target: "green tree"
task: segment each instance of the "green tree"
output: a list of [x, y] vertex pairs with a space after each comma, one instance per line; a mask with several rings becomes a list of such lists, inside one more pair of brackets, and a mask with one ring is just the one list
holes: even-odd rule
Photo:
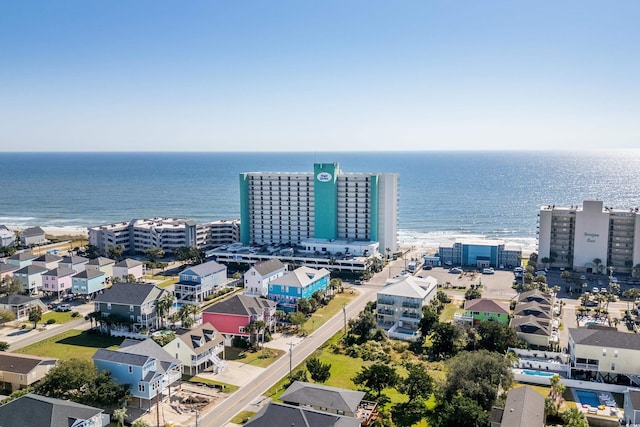
[[493, 352], [506, 353], [507, 349], [516, 345], [517, 341], [517, 337], [514, 329], [498, 322], [486, 321], [480, 323], [475, 327], [480, 337], [478, 344], [478, 348], [482, 348]]
[[131, 427], [149, 427], [149, 425], [143, 420], [139, 418], [140, 419], [135, 420], [131, 425]]
[[439, 316], [436, 311], [432, 306], [427, 305], [422, 307], [422, 317], [419, 322], [419, 326], [422, 336], [422, 337], [426, 337], [433, 331], [434, 327], [438, 324], [439, 320]]
[[311, 304], [308, 299], [304, 298], [299, 298], [297, 302], [297, 307], [298, 311], [302, 312], [303, 314], [308, 315], [312, 313], [312, 308]]
[[301, 312], [292, 312], [288, 314], [288, 321], [293, 325], [299, 330], [300, 326], [304, 324], [306, 322], [307, 318], [305, 314]]
[[585, 415], [577, 408], [577, 407], [573, 406], [567, 410], [562, 414], [562, 418], [564, 422], [565, 427], [588, 427], [589, 425], [588, 421]]
[[495, 401], [499, 386], [503, 389], [509, 389], [513, 381], [513, 377], [508, 360], [503, 355], [485, 350], [470, 352], [463, 352], [449, 360], [446, 382], [442, 388], [443, 398], [449, 401], [459, 394], [476, 402], [485, 410], [489, 411]]
[[5, 323], [15, 320], [15, 315], [13, 311], [11, 310], [6, 310], [2, 309], [4, 310], [0, 310], [0, 325], [4, 326]]
[[341, 288], [343, 283], [341, 278], [334, 278], [330, 280], [329, 284], [329, 288], [333, 291], [334, 291]]
[[10, 344], [6, 342], [0, 342], [0, 351], [4, 351], [3, 352], [8, 350], [10, 346]]
[[460, 427], [489, 427], [489, 419], [488, 415], [481, 406], [472, 399], [461, 394], [454, 394], [450, 399], [440, 400], [434, 409], [428, 413], [427, 417], [431, 427], [449, 427], [453, 426]]
[[84, 256], [90, 259], [94, 259], [98, 258], [100, 254], [97, 246], [89, 244], [85, 247], [84, 252]]
[[145, 250], [145, 254], [149, 261], [154, 262], [159, 259], [164, 257], [165, 253], [163, 249], [161, 248], [154, 247], [150, 247]]
[[[183, 327], [185, 328], [189, 328], [195, 324], [196, 320], [194, 318], [198, 312], [198, 307], [193, 304], [183, 304], [178, 311], [178, 316], [180, 320]], [[194, 317], [190, 317], [193, 315]]]
[[35, 330], [37, 326], [37, 322], [39, 322], [42, 318], [42, 310], [40, 307], [36, 306], [30, 309], [28, 313], [28, 319], [30, 322], [34, 322], [34, 328]]
[[563, 270], [560, 276], [563, 280], [568, 281], [571, 277], [571, 273], [567, 270]]
[[170, 312], [175, 300], [175, 298], [172, 292], [164, 292], [158, 300], [156, 304], [156, 312], [160, 319], [160, 326], [163, 327], [164, 325], [164, 319]]
[[310, 375], [312, 380], [317, 383], [323, 383], [327, 381], [330, 377], [331, 364], [327, 363], [323, 363], [319, 358], [311, 358], [306, 361], [306, 367]]
[[121, 258], [125, 248], [122, 244], [117, 244], [119, 245], [110, 245], [107, 250], [107, 254], [109, 258], [119, 261]]
[[465, 300], [472, 300], [481, 298], [482, 295], [480, 289], [470, 288], [465, 293]]
[[398, 403], [391, 408], [392, 419], [395, 424], [400, 427], [410, 427], [420, 422], [427, 416], [428, 412], [425, 400], [421, 397], [417, 397], [406, 402]]
[[455, 355], [460, 350], [461, 346], [460, 341], [462, 337], [462, 332], [458, 327], [449, 323], [437, 323], [433, 329], [433, 332], [431, 336], [431, 347], [430, 349], [433, 356], [438, 359], [445, 358]]
[[127, 416], [127, 411], [126, 407], [122, 407], [122, 408], [115, 409], [113, 412], [113, 418], [117, 423], [118, 427], [124, 427], [124, 423]]
[[377, 328], [377, 321], [374, 313], [368, 310], [363, 310], [358, 317], [349, 321], [349, 326], [350, 332], [358, 337], [358, 342], [362, 343], [372, 339], [374, 335]]
[[378, 398], [380, 397], [384, 388], [391, 388], [396, 386], [400, 378], [395, 369], [395, 368], [382, 363], [375, 363], [369, 367], [363, 366], [360, 372], [351, 380], [357, 385], [361, 385], [370, 390], [375, 392]]
[[410, 401], [418, 397], [421, 397], [426, 399], [430, 396], [434, 389], [434, 381], [421, 364], [417, 364], [410, 363], [406, 367], [408, 373], [407, 377], [400, 380], [397, 389], [402, 393], [408, 395]]
[[13, 295], [21, 293], [25, 290], [22, 282], [19, 278], [11, 276], [4, 276], [0, 281], [0, 295]]

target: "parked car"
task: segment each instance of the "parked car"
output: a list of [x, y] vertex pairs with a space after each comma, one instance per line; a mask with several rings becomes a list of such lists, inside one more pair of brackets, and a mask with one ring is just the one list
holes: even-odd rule
[[494, 272], [495, 272], [493, 268], [484, 268], [482, 271], [483, 274], [494, 274]]
[[584, 281], [585, 279], [586, 281], [586, 275], [582, 274], [584, 275], [580, 275], [580, 280]]
[[460, 268], [458, 267], [454, 267], [449, 269], [449, 273], [453, 273], [458, 274], [462, 273], [464, 271]]
[[593, 287], [592, 290], [593, 293], [599, 293], [600, 291], [601, 290], [597, 287]]
[[538, 270], [537, 272], [536, 270], [534, 276], [540, 276], [538, 275], [546, 276], [547, 272], [544, 270]]
[[613, 276], [612, 276], [610, 280], [611, 280], [611, 283], [618, 283], [618, 281], [617, 277]]
[[60, 312], [67, 312], [71, 311], [71, 306], [68, 304], [59, 304], [55, 309], [55, 311]]

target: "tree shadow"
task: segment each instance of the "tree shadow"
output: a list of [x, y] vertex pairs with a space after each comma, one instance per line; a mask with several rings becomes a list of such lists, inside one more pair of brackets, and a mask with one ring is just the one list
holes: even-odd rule
[[61, 339], [56, 343], [75, 346], [98, 348], [105, 348], [113, 346], [119, 346], [125, 340], [121, 337], [113, 337], [108, 335], [96, 333], [90, 333], [84, 330], [81, 334]]

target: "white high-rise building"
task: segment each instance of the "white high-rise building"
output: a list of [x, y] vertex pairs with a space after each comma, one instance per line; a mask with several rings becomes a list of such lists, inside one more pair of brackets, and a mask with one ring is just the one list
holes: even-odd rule
[[615, 272], [631, 273], [640, 262], [640, 213], [637, 208], [619, 209], [603, 206], [603, 201], [584, 201], [582, 206], [558, 207], [554, 205], [542, 206], [539, 213], [538, 263], [543, 264], [542, 259], [548, 259], [552, 267], [569, 267], [579, 271], [597, 272], [606, 273], [608, 267], [613, 267]]
[[315, 163], [313, 172], [250, 172], [240, 174], [241, 214], [241, 239], [243, 244], [299, 244], [312, 240], [359, 242], [378, 242], [381, 251], [397, 252], [398, 184], [399, 175], [395, 173], [344, 173], [337, 163]]

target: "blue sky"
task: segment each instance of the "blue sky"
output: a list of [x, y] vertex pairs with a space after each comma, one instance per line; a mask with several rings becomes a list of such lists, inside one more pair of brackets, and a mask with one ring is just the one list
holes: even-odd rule
[[217, 151], [455, 150], [640, 148], [640, 2], [635, 0], [603, 1], [310, 1], [34, 1], [0, 0], [0, 151]]

